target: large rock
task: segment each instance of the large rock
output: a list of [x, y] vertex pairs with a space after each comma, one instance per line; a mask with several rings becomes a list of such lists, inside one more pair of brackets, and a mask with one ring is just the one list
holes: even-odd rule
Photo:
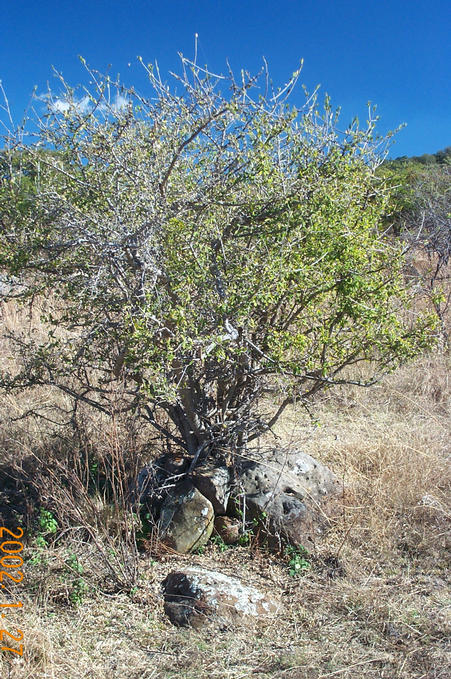
[[231, 487], [231, 481], [229, 469], [225, 466], [216, 466], [210, 463], [210, 465], [199, 467], [194, 471], [192, 479], [194, 484], [202, 494], [210, 500], [216, 513], [220, 515], [226, 513]]
[[253, 587], [247, 586], [237, 579], [218, 572], [194, 567], [190, 567], [181, 572], [171, 572], [162, 583], [165, 604], [164, 609], [172, 623], [178, 626], [200, 627], [211, 619], [221, 622], [232, 622], [245, 616], [256, 618], [275, 614], [279, 608], [278, 602]]
[[183, 455], [163, 454], [143, 467], [139, 472], [134, 486], [130, 488], [130, 493], [133, 501], [142, 503], [146, 502], [155, 503], [166, 495], [161, 489], [172, 486], [179, 481], [187, 471], [191, 460]]
[[160, 510], [159, 527], [160, 536], [164, 544], [179, 553], [186, 553], [191, 552], [205, 545], [212, 533], [214, 522], [214, 511], [211, 502], [201, 494], [190, 481], [184, 481], [176, 486], [164, 500]]
[[299, 451], [287, 451], [273, 450], [259, 455], [253, 455], [254, 460], [243, 460], [239, 474], [239, 494], [244, 502], [247, 518], [261, 519], [271, 535], [277, 537], [282, 536], [293, 544], [309, 547], [328, 525], [328, 519], [339, 509], [339, 499], [342, 493], [341, 484], [333, 473], [326, 467], [307, 454]]

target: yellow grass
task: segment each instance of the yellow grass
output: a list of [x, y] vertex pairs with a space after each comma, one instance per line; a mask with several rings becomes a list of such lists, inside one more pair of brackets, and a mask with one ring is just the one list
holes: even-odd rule
[[[13, 634], [18, 628], [24, 633], [24, 655], [20, 659], [5, 651], [0, 656], [0, 677], [7, 679], [189, 679], [384, 679], [445, 679], [451, 675], [450, 504], [451, 471], [449, 355], [437, 352], [397, 371], [372, 389], [337, 388], [322, 396], [314, 406], [316, 421], [311, 421], [302, 408], [292, 408], [277, 425], [272, 444], [296, 446], [329, 465], [344, 482], [345, 493], [342, 506], [325, 539], [318, 542], [310, 558], [312, 567], [302, 578], [291, 579], [283, 556], [268, 553], [256, 543], [223, 551], [210, 544], [203, 555], [185, 556], [140, 554], [139, 558], [140, 580], [132, 593], [114, 591], [107, 566], [86, 532], [69, 530], [49, 548], [41, 551], [30, 536], [25, 547], [24, 582], [9, 589], [13, 601], [22, 600], [24, 607], [2, 618], [2, 627]], [[281, 597], [284, 609], [277, 618], [252, 622], [241, 620], [230, 628], [209, 625], [199, 631], [173, 628], [163, 614], [160, 584], [168, 572], [190, 563], [215, 568]], [[49, 390], [41, 389], [3, 400], [1, 414], [3, 455], [0, 461], [0, 494], [7, 487], [20, 495], [20, 483], [7, 482], [4, 472], [8, 465], [23, 466], [22, 481], [46, 454], [62, 461], [68, 453], [68, 440], [57, 446], [47, 423], [37, 420], [12, 420], [24, 409], [53, 398]], [[114, 446], [109, 425], [98, 416], [90, 418], [86, 429], [98, 454], [106, 456]], [[151, 453], [145, 428], [136, 433], [134, 454], [139, 457]], [[23, 323], [23, 314], [10, 305], [3, 312], [4, 323]], [[91, 521], [106, 514], [106, 498], [96, 497]], [[125, 451], [131, 437], [125, 426], [114, 435]], [[70, 553], [75, 553], [84, 570], [82, 576], [68, 567]], [[118, 546], [123, 527], [112, 519], [109, 528]], [[73, 600], [81, 578], [90, 587]]]

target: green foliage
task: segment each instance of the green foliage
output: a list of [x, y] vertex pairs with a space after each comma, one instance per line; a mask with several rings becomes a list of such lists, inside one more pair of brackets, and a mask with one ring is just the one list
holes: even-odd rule
[[223, 539], [220, 535], [213, 535], [210, 541], [215, 545], [216, 545], [220, 552], [225, 552], [231, 547], [225, 543]]
[[441, 265], [448, 262], [451, 252], [451, 163], [424, 166], [413, 162], [406, 163], [399, 166], [389, 166], [384, 169], [384, 174], [392, 183], [394, 189], [389, 217], [389, 222], [393, 225], [396, 232], [416, 239], [416, 243], [423, 246], [432, 255], [437, 256]]
[[240, 546], [246, 547], [250, 545], [252, 536], [253, 536], [253, 531], [254, 530], [250, 529], [243, 532], [239, 535], [238, 542], [237, 544]]
[[[267, 514], [265, 511], [261, 511], [257, 517], [252, 518], [252, 521], [246, 523], [246, 526], [239, 536], [237, 545], [238, 544], [241, 546], [249, 546], [251, 542], [254, 537], [258, 536], [259, 530], [264, 524]], [[242, 516], [243, 514], [242, 510], [238, 510], [238, 514]]]
[[[22, 149], [33, 169], [25, 207], [14, 193], [11, 179], [0, 197], [0, 211], [8, 216], [0, 233], [0, 263], [11, 275], [22, 274], [24, 296], [51, 294], [57, 297], [42, 319], [49, 329], [47, 341], [16, 339], [22, 370], [14, 374], [2, 373], [1, 383], [9, 389], [49, 383], [75, 398], [109, 413], [120, 379], [128, 405], [190, 452], [242, 446], [271, 427], [288, 402], [307, 399], [328, 386], [348, 381], [343, 370], [353, 365], [353, 382], [366, 386], [431, 344], [432, 316], [414, 318], [399, 312], [409, 308], [411, 296], [402, 276], [402, 246], [383, 235], [381, 228], [392, 190], [389, 181], [379, 175], [372, 113], [366, 130], [355, 123], [339, 133], [338, 118], [326, 97], [322, 110], [316, 94], [307, 95], [305, 106], [298, 110], [289, 105], [281, 91], [251, 98], [256, 79], [237, 82], [230, 76], [230, 97], [222, 96], [223, 81], [183, 58], [177, 94], [171, 92], [151, 67], [146, 67], [152, 96], [143, 98], [106, 78], [92, 77], [98, 88], [87, 95], [91, 104], [81, 107], [73, 90], [64, 84], [63, 108], [50, 103], [38, 145]], [[259, 404], [266, 385], [275, 375], [285, 399], [278, 412], [264, 413]], [[119, 108], [111, 104], [114, 87], [127, 104]], [[357, 369], [368, 360], [375, 369], [371, 377]], [[166, 428], [158, 415], [163, 411], [170, 423]], [[296, 72], [286, 91], [295, 86]]]
[[69, 582], [71, 590], [69, 596], [70, 601], [77, 606], [81, 605], [89, 589], [89, 586], [83, 577], [84, 573], [84, 569], [77, 556], [74, 552], [69, 552], [65, 564], [65, 572], [64, 579]]
[[311, 564], [307, 557], [309, 556], [308, 550], [302, 546], [296, 546], [288, 545], [285, 550], [285, 555], [289, 558], [288, 565], [289, 573], [291, 577], [297, 577], [303, 575], [311, 568]]
[[136, 541], [138, 546], [142, 545], [143, 541], [148, 540], [151, 535], [154, 528], [154, 523], [151, 515], [147, 508], [143, 507], [141, 511], [139, 516], [134, 514], [133, 518], [139, 526], [139, 528], [136, 532]]
[[41, 507], [39, 513], [37, 530], [33, 540], [34, 546], [30, 560], [31, 565], [47, 564], [45, 553], [49, 545], [49, 539], [57, 533], [59, 526], [53, 514], [48, 510]]
[[57, 532], [58, 528], [58, 524], [55, 518], [51, 512], [41, 507], [39, 517], [39, 529], [41, 534], [48, 535], [53, 535]]

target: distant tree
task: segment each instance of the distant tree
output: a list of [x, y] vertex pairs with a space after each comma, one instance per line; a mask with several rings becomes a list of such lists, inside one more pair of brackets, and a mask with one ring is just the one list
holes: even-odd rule
[[440, 323], [442, 336], [447, 344], [448, 338], [444, 319], [451, 300], [443, 283], [451, 253], [451, 163], [448, 162], [450, 146], [434, 155], [438, 162], [427, 164], [418, 163], [418, 158], [399, 158], [384, 164], [380, 170], [385, 179], [391, 182], [393, 189], [391, 204], [387, 214], [386, 221], [394, 233], [405, 241], [413, 253], [421, 249], [426, 252], [430, 260], [430, 267], [422, 276], [424, 289], [430, 298]]
[[446, 163], [425, 165], [419, 164], [413, 159], [401, 164], [397, 160], [382, 167], [382, 175], [391, 182], [393, 187], [392, 200], [388, 215], [388, 219], [397, 235], [404, 234], [411, 242], [422, 246], [432, 256], [436, 257], [438, 270], [447, 265], [451, 252], [451, 166]]
[[437, 163], [442, 164], [451, 164], [451, 146], [449, 146], [444, 149], [437, 152], [436, 153], [435, 155]]
[[[49, 336], [43, 341], [20, 334], [12, 337], [21, 369], [11, 373], [2, 365], [1, 385], [8, 390], [48, 384], [104, 412], [111, 412], [111, 395], [121, 383], [127, 408], [133, 409], [193, 456], [240, 448], [272, 427], [289, 402], [305, 401], [321, 390], [338, 383], [369, 384], [431, 344], [433, 320], [428, 316], [414, 320], [404, 312], [411, 298], [402, 275], [402, 245], [385, 236], [380, 229], [390, 195], [389, 184], [375, 172], [380, 159], [372, 118], [363, 131], [354, 123], [341, 133], [328, 99], [320, 115], [317, 93], [308, 96], [301, 110], [288, 105], [287, 98], [298, 78], [298, 71], [283, 89], [273, 91], [269, 78], [217, 76], [182, 57], [182, 74], [176, 77], [177, 89], [170, 89], [153, 66], [146, 66], [151, 90], [146, 98], [90, 70], [94, 88], [80, 96], [65, 84], [62, 96], [49, 96], [37, 144], [18, 147], [32, 174], [13, 172], [3, 177], [0, 195], [0, 268], [9, 275], [21, 275], [21, 296], [30, 299], [52, 295], [56, 298], [43, 317]], [[270, 413], [261, 403], [267, 386], [277, 387], [282, 398]], [[4, 156], [12, 167], [12, 149], [17, 153], [16, 139], [5, 139]]]
[[387, 160], [383, 163], [387, 166], [391, 168], [408, 165], [406, 164], [414, 165], [419, 164], [424, 165], [443, 164], [447, 164], [451, 162], [451, 145], [433, 154], [424, 154], [421, 156], [414, 156], [410, 157], [406, 156], [400, 156], [394, 159]]

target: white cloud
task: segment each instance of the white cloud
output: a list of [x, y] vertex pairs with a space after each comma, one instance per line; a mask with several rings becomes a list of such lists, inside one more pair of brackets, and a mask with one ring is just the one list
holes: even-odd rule
[[64, 113], [70, 110], [71, 106], [71, 104], [66, 100], [60, 99], [56, 99], [50, 103], [50, 109], [55, 113]]
[[[87, 113], [92, 108], [94, 108], [91, 98], [87, 95], [79, 99], [71, 99], [64, 97], [59, 97], [52, 99], [51, 94], [36, 95], [36, 99], [46, 102], [51, 112], [58, 114], [64, 114], [70, 112], [81, 114]], [[131, 101], [121, 94], [117, 94], [109, 103], [103, 102], [95, 107], [98, 111], [107, 112], [119, 113], [125, 110]]]
[[76, 100], [70, 100], [63, 98], [53, 100], [50, 104], [50, 108], [52, 112], [57, 113], [66, 113], [72, 110], [77, 113], [84, 113], [88, 110], [90, 103], [90, 99], [86, 94], [82, 99]]
[[117, 94], [115, 99], [112, 105], [113, 111], [118, 112], [124, 110], [127, 106], [129, 102], [129, 100], [125, 97], [123, 95]]
[[115, 98], [111, 102], [111, 100], [107, 103], [105, 102], [100, 104], [99, 109], [104, 112], [110, 112], [119, 113], [125, 110], [130, 101], [127, 98], [120, 94], [116, 94]]

